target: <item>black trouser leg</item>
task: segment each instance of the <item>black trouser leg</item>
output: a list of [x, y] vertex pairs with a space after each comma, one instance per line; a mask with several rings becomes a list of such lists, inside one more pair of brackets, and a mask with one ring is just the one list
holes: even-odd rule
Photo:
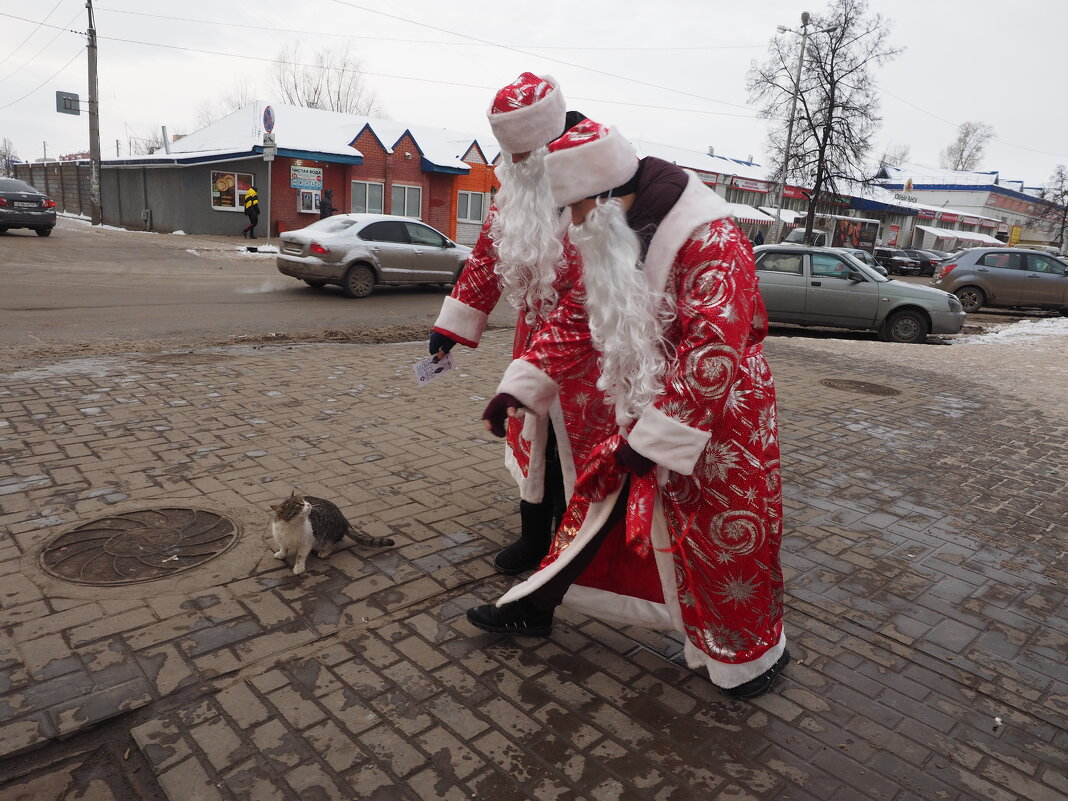
[[528, 598], [536, 609], [551, 611], [562, 602], [564, 595], [577, 578], [584, 572], [611, 531], [625, 518], [628, 505], [629, 491], [629, 475], [625, 480], [607, 521], [602, 526], [587, 545], [566, 565], [554, 576], [541, 587], [529, 594]]
[[520, 502], [521, 535], [519, 540], [498, 553], [494, 560], [494, 568], [505, 574], [513, 574], [535, 569], [548, 552], [554, 535], [566, 508], [561, 463], [552, 427], [550, 422], [546, 447], [545, 473], [543, 499], [540, 503]]

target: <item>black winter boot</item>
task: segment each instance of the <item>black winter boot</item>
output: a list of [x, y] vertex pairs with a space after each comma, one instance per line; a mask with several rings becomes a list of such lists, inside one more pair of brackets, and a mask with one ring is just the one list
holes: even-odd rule
[[519, 540], [501, 551], [495, 557], [493, 566], [499, 572], [509, 576], [537, 568], [548, 552], [553, 534], [553, 506], [551, 502], [533, 503], [520, 501], [521, 535]]
[[469, 609], [466, 614], [467, 618], [472, 625], [489, 632], [527, 636], [544, 637], [551, 633], [554, 611], [537, 609], [528, 598], [522, 598], [514, 602], [506, 604], [501, 607], [491, 604], [482, 605]]
[[724, 693], [733, 699], [746, 700], [762, 695], [770, 689], [779, 673], [783, 670], [790, 660], [790, 653], [785, 649], [781, 656], [772, 667], [754, 679], [732, 688], [721, 688]]

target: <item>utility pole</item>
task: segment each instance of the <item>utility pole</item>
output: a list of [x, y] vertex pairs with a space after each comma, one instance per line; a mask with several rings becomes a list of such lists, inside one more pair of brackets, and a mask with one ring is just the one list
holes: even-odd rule
[[88, 18], [89, 24], [87, 33], [88, 39], [89, 141], [90, 155], [90, 213], [92, 225], [100, 225], [102, 221], [101, 196], [101, 152], [99, 130], [99, 97], [97, 59], [97, 42], [92, 0], [87, 0]]

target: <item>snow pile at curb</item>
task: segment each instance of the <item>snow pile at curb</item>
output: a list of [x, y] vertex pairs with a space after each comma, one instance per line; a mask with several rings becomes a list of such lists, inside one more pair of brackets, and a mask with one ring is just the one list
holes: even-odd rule
[[1048, 337], [1068, 335], [1068, 318], [1061, 317], [1044, 319], [1036, 321], [1022, 321], [989, 333], [965, 337], [956, 340], [955, 345], [968, 344], [994, 344], [1019, 343]]

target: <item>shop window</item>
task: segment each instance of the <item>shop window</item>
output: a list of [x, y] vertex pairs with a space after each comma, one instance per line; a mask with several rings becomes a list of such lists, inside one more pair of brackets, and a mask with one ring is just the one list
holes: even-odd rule
[[393, 185], [391, 195], [392, 203], [390, 214], [417, 218], [421, 218], [421, 187], [400, 185]]
[[252, 174], [213, 171], [210, 173], [211, 179], [211, 206], [216, 210], [238, 211], [243, 213], [245, 198], [247, 193], [254, 183], [254, 178]]
[[316, 190], [300, 189], [299, 206], [300, 213], [313, 213], [318, 214], [320, 207], [320, 190]]
[[382, 214], [384, 210], [383, 204], [384, 194], [384, 184], [351, 181], [351, 207], [353, 213], [371, 213]]
[[457, 215], [458, 220], [464, 222], [481, 223], [483, 220], [483, 204], [484, 198], [483, 194], [461, 191], [458, 192]]

